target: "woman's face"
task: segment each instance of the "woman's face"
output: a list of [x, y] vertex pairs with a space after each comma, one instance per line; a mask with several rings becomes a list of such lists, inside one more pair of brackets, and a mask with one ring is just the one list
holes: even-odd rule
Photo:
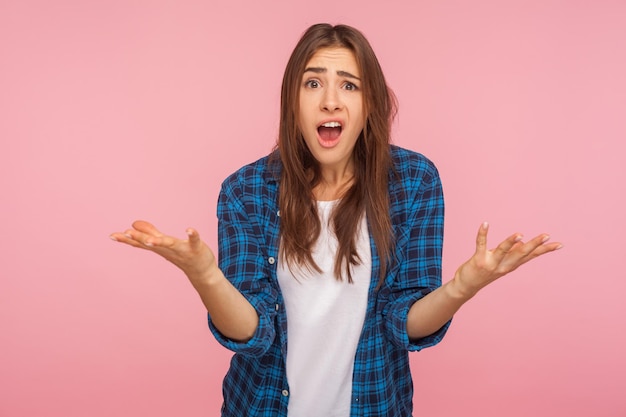
[[349, 49], [338, 47], [320, 49], [314, 54], [305, 67], [299, 94], [299, 107], [298, 124], [308, 148], [320, 165], [323, 172], [331, 172], [344, 173], [352, 170], [352, 152], [358, 138], [364, 127], [365, 119], [361, 86], [361, 74], [354, 55]]

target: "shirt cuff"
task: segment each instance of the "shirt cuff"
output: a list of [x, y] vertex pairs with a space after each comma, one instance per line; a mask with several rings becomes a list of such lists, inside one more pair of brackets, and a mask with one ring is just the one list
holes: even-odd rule
[[225, 337], [213, 323], [209, 314], [207, 315], [209, 328], [218, 342], [226, 348], [234, 352], [247, 356], [259, 357], [265, 354], [272, 344], [275, 337], [275, 330], [272, 323], [273, 319], [273, 315], [264, 314], [259, 312], [260, 311], [256, 303], [249, 299], [259, 316], [259, 322], [256, 330], [251, 339], [245, 342], [239, 342]]
[[393, 344], [409, 351], [419, 351], [425, 348], [433, 346], [437, 344], [442, 340], [450, 325], [451, 319], [438, 330], [430, 335], [417, 339], [409, 339], [407, 328], [408, 312], [412, 305], [431, 291], [429, 290], [423, 290], [407, 295], [403, 296], [394, 301], [394, 305], [388, 311], [386, 315], [386, 323], [388, 331], [388, 336]]

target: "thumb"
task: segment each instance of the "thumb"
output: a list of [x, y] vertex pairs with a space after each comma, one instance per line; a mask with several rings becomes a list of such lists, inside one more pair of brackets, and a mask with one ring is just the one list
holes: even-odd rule
[[480, 227], [477, 234], [476, 239], [476, 254], [484, 254], [487, 249], [487, 237], [489, 226], [488, 222], [484, 222]]
[[200, 246], [201, 242], [199, 234], [196, 230], [192, 228], [187, 228], [186, 233], [189, 239], [189, 243], [192, 248], [196, 249]]

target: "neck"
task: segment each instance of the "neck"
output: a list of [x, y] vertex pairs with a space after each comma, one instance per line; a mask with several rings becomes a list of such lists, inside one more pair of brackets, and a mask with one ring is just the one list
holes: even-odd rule
[[344, 169], [338, 170], [322, 169], [321, 176], [321, 181], [314, 187], [313, 192], [316, 199], [322, 201], [330, 201], [340, 199], [353, 183], [354, 177], [353, 170], [346, 167]]

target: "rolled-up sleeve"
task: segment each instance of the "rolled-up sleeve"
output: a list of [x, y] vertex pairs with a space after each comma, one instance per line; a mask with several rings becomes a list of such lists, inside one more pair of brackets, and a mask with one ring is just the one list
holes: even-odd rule
[[396, 238], [395, 259], [386, 284], [388, 289], [381, 294], [385, 302], [383, 309], [387, 337], [394, 345], [410, 351], [417, 351], [436, 344], [441, 341], [451, 322], [449, 322], [436, 332], [426, 337], [410, 341], [407, 330], [408, 311], [414, 303], [441, 285], [443, 233], [444, 227], [444, 203], [442, 186], [436, 167], [420, 154], [420, 158], [411, 161], [402, 181], [403, 185], [402, 198], [399, 204], [398, 216], [404, 221], [396, 229]]
[[239, 174], [234, 174], [223, 182], [218, 201], [218, 251], [219, 266], [226, 277], [244, 296], [255, 309], [259, 317], [259, 324], [252, 338], [246, 342], [237, 342], [224, 337], [213, 323], [209, 314], [209, 327], [219, 343], [232, 351], [246, 355], [261, 356], [267, 351], [274, 341], [276, 334], [274, 323], [276, 312], [274, 307], [279, 293], [270, 282], [270, 268], [273, 263], [272, 253], [268, 255], [258, 220], [260, 202], [257, 188], [261, 185], [245, 183]]

